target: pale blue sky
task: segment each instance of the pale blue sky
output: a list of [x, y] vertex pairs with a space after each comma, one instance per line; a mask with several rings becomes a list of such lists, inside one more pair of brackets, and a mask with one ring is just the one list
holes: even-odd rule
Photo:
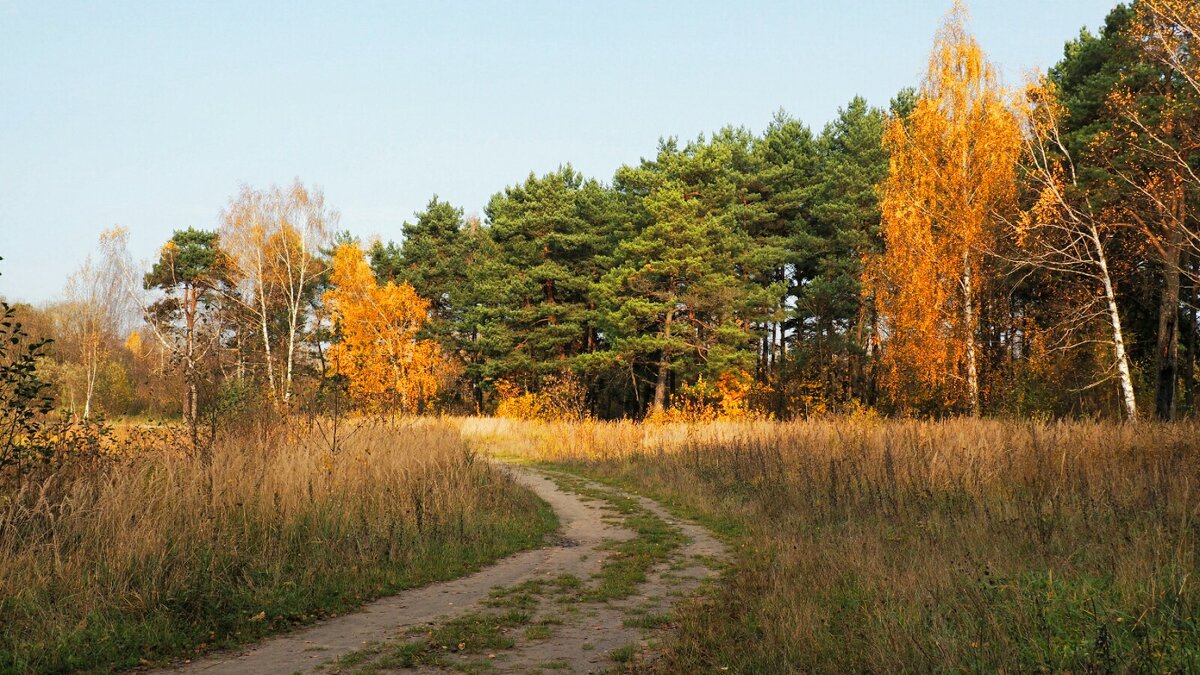
[[[0, 257], [0, 296], [39, 303], [53, 298], [106, 226], [128, 226], [135, 256], [148, 259], [176, 227], [214, 227], [220, 210], [242, 181], [259, 187], [299, 178], [322, 186], [346, 228], [363, 236], [399, 237], [399, 227], [435, 193], [472, 212], [481, 212], [492, 192], [568, 161], [582, 172], [608, 180], [619, 165], [653, 154], [659, 136], [691, 137], [730, 123], [760, 130], [780, 107], [819, 130], [855, 93], [880, 106], [920, 77], [935, 28], [951, 0], [793, 0], [789, 2], [525, 2], [134, 2], [0, 1]], [[973, 0], [972, 28], [1010, 82], [1058, 60], [1064, 43], [1084, 26], [1097, 27], [1116, 0]]]

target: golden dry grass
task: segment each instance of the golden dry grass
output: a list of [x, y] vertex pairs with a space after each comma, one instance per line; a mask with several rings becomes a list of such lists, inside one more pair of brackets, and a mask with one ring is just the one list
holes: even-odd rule
[[688, 425], [506, 423], [511, 434], [534, 438], [527, 455], [641, 489], [708, 523], [735, 543], [738, 556], [719, 591], [681, 615], [679, 638], [668, 647], [667, 670], [875, 672], [990, 671], [1162, 672], [1200, 670], [1200, 593], [1195, 589], [1200, 563], [1200, 427], [1194, 425], [1017, 422], [964, 420], [929, 422], [846, 418], [806, 422]]
[[422, 422], [398, 425], [360, 426], [335, 456], [318, 435], [273, 428], [243, 440], [217, 443], [210, 467], [194, 456], [168, 449], [62, 470], [0, 499], [0, 670], [52, 671], [129, 667], [143, 658], [155, 659], [246, 639], [347, 608], [370, 597], [431, 580], [455, 576], [518, 549], [536, 544], [554, 522], [545, 505], [468, 451], [453, 428], [443, 423]]

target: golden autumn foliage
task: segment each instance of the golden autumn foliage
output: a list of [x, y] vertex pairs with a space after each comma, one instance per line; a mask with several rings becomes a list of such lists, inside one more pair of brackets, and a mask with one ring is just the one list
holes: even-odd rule
[[141, 357], [143, 350], [143, 340], [140, 332], [136, 331], [131, 331], [125, 342], [125, 348], [135, 357]]
[[389, 282], [380, 286], [360, 247], [345, 243], [335, 251], [331, 276], [332, 289], [325, 293], [324, 300], [333, 315], [335, 329], [339, 338], [328, 351], [330, 374], [346, 377], [351, 395], [365, 407], [376, 410], [388, 409], [412, 413], [424, 411], [440, 390], [448, 368], [439, 345], [433, 341], [416, 338], [428, 318], [429, 302], [418, 296], [410, 284]]
[[527, 391], [518, 384], [506, 379], [501, 379], [496, 383], [494, 391], [497, 403], [496, 416], [505, 418], [524, 420], [559, 421], [577, 421], [585, 419], [589, 416], [587, 404], [587, 387], [573, 374], [568, 372], [546, 378], [539, 391]]
[[715, 380], [708, 380], [702, 376], [693, 384], [684, 383], [674, 397], [670, 407], [649, 417], [647, 421], [693, 423], [720, 421], [749, 421], [771, 419], [771, 414], [762, 411], [755, 404], [757, 394], [761, 397], [763, 385], [756, 382], [752, 374], [743, 369], [720, 374]]
[[891, 120], [883, 138], [890, 155], [889, 173], [882, 187], [882, 228], [886, 251], [867, 263], [865, 291], [874, 298], [888, 338], [883, 355], [883, 383], [902, 407], [929, 406], [957, 408], [979, 413], [979, 380], [976, 352], [981, 263], [994, 234], [995, 213], [1015, 198], [1016, 163], [1022, 149], [1019, 126], [996, 74], [976, 41], [965, 29], [966, 12], [960, 2], [948, 16], [936, 38], [927, 73], [911, 114]]
[[1143, 0], [1136, 5], [1138, 19], [1133, 26], [1133, 35], [1146, 49], [1151, 57], [1166, 66], [1180, 77], [1188, 87], [1200, 94], [1200, 57], [1197, 53], [1197, 47], [1200, 43], [1200, 4], [1192, 0]]

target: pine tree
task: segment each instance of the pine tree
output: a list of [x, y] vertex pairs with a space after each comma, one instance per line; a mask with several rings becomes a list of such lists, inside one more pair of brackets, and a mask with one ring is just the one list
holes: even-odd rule
[[441, 200], [435, 195], [429, 202], [424, 211], [417, 213], [415, 223], [405, 222], [402, 227], [403, 237], [400, 245], [375, 243], [369, 252], [372, 268], [380, 279], [410, 283], [420, 296], [430, 300], [433, 321], [454, 322], [456, 305], [452, 301], [452, 294], [461, 287], [466, 278], [466, 270], [462, 263], [466, 254], [463, 245], [464, 218], [462, 209]]
[[708, 143], [700, 140], [680, 149], [674, 140], [662, 143], [657, 157], [636, 167], [622, 167], [616, 179], [621, 189], [641, 199], [643, 226], [634, 237], [618, 246], [615, 266], [605, 276], [600, 288], [607, 308], [605, 327], [612, 344], [611, 358], [635, 377], [648, 371], [653, 385], [645, 404], [652, 413], [664, 410], [672, 377], [688, 382], [703, 374], [714, 376], [753, 367], [757, 351], [753, 326], [763, 322], [783, 291], [779, 284], [758, 285], [745, 270], [760, 268], [754, 240], [738, 220], [739, 186], [735, 143], [723, 136]]
[[[759, 359], [759, 375], [778, 391], [784, 383], [781, 369], [788, 360], [788, 345], [808, 318], [794, 300], [811, 276], [814, 249], [819, 247], [811, 232], [812, 189], [818, 169], [816, 144], [810, 129], [800, 122], [780, 112], [774, 118], [761, 137], [754, 141], [754, 173], [746, 178], [753, 187], [755, 202], [748, 201], [749, 231], [756, 244], [755, 281], [761, 285], [779, 285], [781, 293], [763, 325]], [[776, 411], [782, 412], [783, 398], [776, 398]]]
[[864, 258], [881, 251], [880, 210], [877, 188], [887, 176], [888, 157], [882, 141], [886, 112], [869, 107], [864, 99], [856, 96], [823, 131], [818, 141], [818, 177], [812, 191], [812, 218], [808, 236], [810, 247], [807, 282], [798, 290], [797, 311], [806, 311], [814, 340], [828, 355], [831, 383], [839, 389], [842, 402], [853, 396], [871, 400], [871, 379], [864, 369], [865, 361], [878, 345], [878, 325], [872, 301], [863, 298], [861, 281]]
[[144, 278], [145, 289], [159, 289], [164, 295], [146, 309], [147, 320], [161, 344], [182, 366], [186, 389], [182, 407], [185, 419], [191, 429], [194, 443], [198, 442], [199, 387], [202, 374], [201, 365], [219, 345], [220, 333], [221, 299], [229, 294], [233, 279], [230, 263], [216, 232], [188, 228], [176, 231], [161, 249], [159, 258]]
[[593, 288], [602, 268], [600, 253], [611, 248], [613, 227], [606, 189], [567, 166], [541, 177], [530, 175], [525, 182], [494, 196], [486, 210], [488, 223], [486, 232], [494, 253], [471, 268], [475, 299], [465, 320], [474, 326], [481, 379], [487, 381], [510, 380], [528, 389], [537, 389], [543, 378], [573, 368], [575, 358], [597, 348]]

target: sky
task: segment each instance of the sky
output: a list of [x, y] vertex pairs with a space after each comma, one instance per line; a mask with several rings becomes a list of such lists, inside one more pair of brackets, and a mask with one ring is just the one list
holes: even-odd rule
[[[57, 298], [68, 275], [95, 249], [100, 231], [118, 224], [129, 229], [133, 256], [148, 260], [176, 228], [216, 228], [221, 210], [242, 184], [260, 187], [300, 180], [323, 187], [327, 202], [341, 212], [341, 227], [365, 238], [399, 239], [401, 226], [435, 194], [473, 213], [481, 213], [492, 193], [568, 162], [586, 175], [608, 181], [618, 167], [654, 154], [659, 137], [690, 138], [732, 123], [760, 132], [780, 108], [819, 131], [855, 94], [883, 107], [899, 89], [919, 83], [935, 31], [951, 0], [621, 1], [328, 2], [224, 0], [180, 2], [0, 0], [0, 257], [0, 296], [38, 304]], [[1116, 0], [972, 0], [972, 30], [1010, 84], [1056, 62], [1082, 27], [1097, 28]]]

